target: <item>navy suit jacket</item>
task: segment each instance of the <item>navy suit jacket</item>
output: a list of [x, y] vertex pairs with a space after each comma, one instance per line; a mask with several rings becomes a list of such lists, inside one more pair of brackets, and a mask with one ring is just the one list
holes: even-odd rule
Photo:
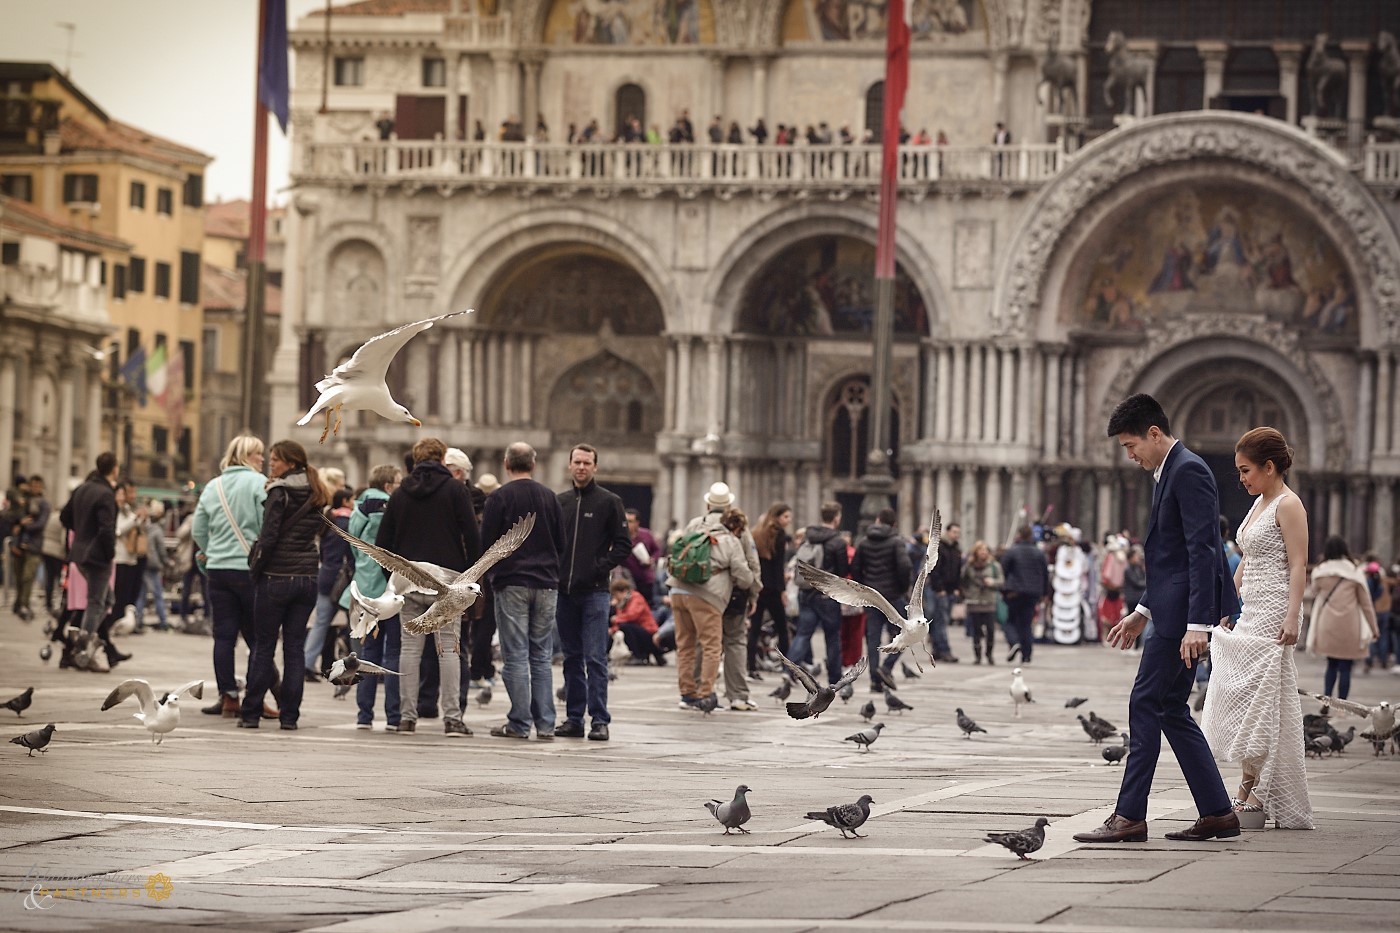
[[1147, 588], [1138, 604], [1149, 609], [1155, 631], [1163, 637], [1180, 641], [1190, 625], [1216, 626], [1221, 618], [1239, 612], [1239, 603], [1219, 531], [1219, 501], [1214, 477], [1203, 460], [1178, 441], [1167, 456], [1160, 481], [1156, 485], [1145, 544]]

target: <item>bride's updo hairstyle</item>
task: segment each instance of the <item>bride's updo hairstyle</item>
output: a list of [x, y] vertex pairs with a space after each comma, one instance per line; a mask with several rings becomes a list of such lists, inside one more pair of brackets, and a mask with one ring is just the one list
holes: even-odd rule
[[1245, 433], [1236, 444], [1235, 451], [1243, 455], [1253, 463], [1261, 467], [1271, 461], [1280, 475], [1286, 474], [1292, 465], [1294, 452], [1280, 432], [1270, 427], [1258, 427]]

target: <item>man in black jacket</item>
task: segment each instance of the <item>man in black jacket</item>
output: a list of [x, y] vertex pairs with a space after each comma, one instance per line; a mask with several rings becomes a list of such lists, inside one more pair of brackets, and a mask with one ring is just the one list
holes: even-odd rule
[[962, 567], [962, 557], [959, 544], [961, 531], [959, 523], [952, 523], [945, 527], [938, 546], [938, 563], [926, 579], [925, 608], [930, 624], [930, 638], [933, 648], [933, 657], [938, 662], [956, 663], [960, 660], [952, 654], [947, 632], [951, 617], [951, 609], [959, 589]]
[[[830, 683], [836, 683], [841, 677], [840, 627], [841, 623], [840, 608], [836, 602], [818, 591], [799, 582], [799, 611], [796, 632], [793, 639], [791, 661], [812, 666], [814, 658], [811, 643], [818, 625], [822, 629], [826, 646], [827, 675]], [[821, 524], [810, 526], [805, 530], [803, 546], [799, 548], [799, 556], [808, 543], [821, 546], [821, 569], [840, 577], [846, 577], [851, 569], [846, 547], [838, 532], [842, 516], [841, 504], [833, 501], [822, 504], [820, 510]]]
[[104, 452], [96, 459], [96, 468], [74, 492], [59, 514], [63, 527], [75, 533], [70, 550], [70, 559], [82, 573], [88, 592], [81, 633], [69, 646], [73, 653], [73, 664], [82, 669], [91, 664], [98, 642], [97, 629], [114, 604], [111, 577], [115, 548], [117, 508], [114, 489], [118, 473], [117, 459], [112, 452]]
[[1032, 541], [1032, 530], [1028, 525], [1017, 529], [1013, 545], [1003, 554], [1001, 562], [1004, 573], [1003, 594], [1008, 609], [1007, 638], [1013, 645], [1006, 659], [1009, 664], [1019, 653], [1023, 664], [1030, 662], [1033, 647], [1032, 624], [1036, 607], [1050, 591], [1050, 585], [1047, 562], [1043, 553]]
[[[430, 562], [455, 572], [467, 569], [482, 553], [474, 509], [466, 486], [455, 479], [443, 463], [447, 448], [439, 438], [422, 438], [413, 447], [414, 468], [389, 498], [376, 543], [405, 558]], [[420, 669], [426, 636], [409, 633], [406, 624], [427, 612], [432, 603], [420, 593], [407, 594], [400, 616], [404, 627], [401, 640], [399, 689], [401, 706], [400, 733], [416, 731]], [[460, 620], [435, 632], [439, 677], [439, 695], [445, 735], [452, 737], [472, 735], [463, 722], [460, 692]]]
[[583, 443], [572, 448], [569, 467], [573, 482], [571, 488], [557, 495], [564, 522], [565, 543], [561, 561], [560, 588], [557, 603], [557, 623], [564, 656], [563, 668], [566, 692], [566, 721], [556, 728], [555, 734], [562, 737], [584, 737], [583, 719], [586, 712], [591, 718], [589, 740], [608, 741], [610, 717], [607, 708], [607, 662], [610, 571], [625, 560], [631, 548], [622, 499], [596, 483], [597, 449]]
[[[852, 579], [871, 587], [884, 596], [897, 611], [906, 612], [911, 565], [907, 546], [895, 530], [896, 514], [893, 509], [883, 509], [878, 514], [876, 520], [856, 547], [851, 567]], [[874, 668], [880, 664], [878, 652], [884, 630], [888, 628], [892, 636], [899, 633], [898, 627], [877, 610], [869, 607], [866, 611], [865, 628], [867, 655], [872, 689], [879, 690], [880, 686], [874, 675]], [[887, 673], [893, 670], [898, 656], [890, 653], [882, 665]]]

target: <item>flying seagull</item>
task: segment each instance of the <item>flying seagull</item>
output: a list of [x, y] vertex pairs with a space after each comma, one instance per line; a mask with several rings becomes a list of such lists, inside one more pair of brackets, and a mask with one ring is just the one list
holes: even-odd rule
[[1028, 860], [1027, 855], [1038, 850], [1043, 846], [1045, 835], [1045, 827], [1049, 825], [1048, 819], [1042, 817], [1037, 819], [1034, 826], [1025, 830], [1010, 832], [989, 832], [984, 838], [985, 842], [1001, 845], [1017, 855], [1020, 860]]
[[[327, 525], [354, 547], [369, 555], [374, 561], [393, 575], [390, 582], [400, 576], [420, 591], [436, 597], [428, 611], [415, 619], [402, 621], [403, 632], [418, 635], [433, 633], [460, 620], [463, 614], [476, 600], [482, 591], [478, 582], [490, 568], [516, 550], [528, 537], [535, 525], [535, 513], [528, 513], [487, 549], [472, 567], [458, 574], [440, 567], [430, 571], [423, 563], [409, 560], [379, 546], [365, 542], [340, 528], [328, 519], [324, 519]], [[401, 594], [407, 591], [406, 587], [395, 587], [395, 591]]]
[[396, 592], [391, 582], [380, 597], [366, 597], [359, 587], [358, 582], [352, 579], [348, 588], [350, 603], [349, 611], [350, 623], [350, 632], [352, 639], [363, 639], [378, 632], [378, 620], [385, 618], [391, 618], [401, 612], [405, 596]]
[[749, 786], [741, 784], [736, 789], [733, 799], [728, 803], [713, 799], [704, 805], [721, 825], [725, 827], [724, 835], [729, 835], [732, 828], [742, 834], [750, 833], [742, 827], [751, 817], [751, 812], [745, 796], [750, 790]]
[[871, 727], [860, 731], [845, 738], [844, 741], [854, 742], [863, 752], [868, 750], [875, 742], [879, 738], [880, 734], [884, 727], [883, 723], [878, 723]]
[[0, 705], [13, 711], [18, 716], [22, 716], [24, 710], [30, 706], [35, 688], [31, 686], [20, 694], [12, 698]]
[[343, 658], [337, 659], [326, 673], [327, 679], [332, 683], [339, 685], [356, 684], [365, 676], [399, 676], [398, 672], [393, 671], [374, 663], [358, 658], [357, 654], [353, 652]]
[[1021, 714], [1020, 710], [1022, 705], [1034, 702], [1028, 689], [1022, 677], [1022, 669], [1018, 667], [1012, 670], [1013, 680], [1010, 686], [1010, 695], [1013, 701], [1015, 709], [1014, 717], [1019, 718]]
[[964, 737], [970, 739], [973, 732], [979, 732], [986, 733], [987, 731], [965, 714], [962, 708], [956, 708], [956, 721], [959, 728], [964, 733]]
[[387, 370], [398, 352], [416, 335], [431, 328], [436, 322], [472, 312], [468, 310], [451, 313], [401, 326], [372, 338], [356, 350], [350, 359], [336, 367], [314, 386], [320, 394], [312, 408], [296, 423], [304, 427], [319, 413], [324, 413], [325, 425], [320, 440], [322, 444], [332, 430], [332, 415], [334, 415], [334, 432], [338, 435], [343, 409], [372, 411], [389, 420], [421, 427], [421, 422], [404, 407], [393, 399], [386, 384]]
[[[879, 592], [864, 584], [837, 576], [800, 561], [796, 563], [797, 572], [814, 588], [841, 604], [861, 608], [869, 607], [878, 610], [892, 623], [902, 630], [889, 644], [880, 647], [880, 652], [893, 655], [917, 646], [923, 648], [932, 666], [936, 666], [928, 643], [929, 623], [924, 616], [923, 595], [926, 578], [938, 561], [938, 545], [941, 533], [941, 518], [936, 508], [931, 517], [929, 527], [929, 542], [921, 569], [913, 584], [907, 618], [896, 610]], [[910, 652], [917, 668], [923, 670], [915, 652]]]
[[135, 695], [140, 706], [140, 711], [134, 714], [134, 718], [141, 722], [150, 733], [155, 744], [162, 744], [164, 735], [174, 730], [180, 723], [179, 696], [187, 693], [196, 700], [202, 699], [204, 680], [193, 681], [167, 693], [157, 700], [148, 682], [143, 679], [129, 679], [117, 685], [105, 700], [101, 708], [104, 712]]
[[1310, 693], [1300, 688], [1299, 693], [1313, 698], [1330, 707], [1335, 707], [1355, 716], [1370, 719], [1370, 726], [1358, 734], [1363, 738], [1383, 742], [1400, 734], [1400, 728], [1397, 724], [1396, 711], [1390, 702], [1383, 701], [1373, 708], [1352, 701], [1335, 699], [1324, 695]]
[[826, 711], [834, 700], [839, 690], [854, 682], [865, 669], [865, 659], [861, 658], [836, 684], [826, 685], [819, 685], [815, 678], [804, 669], [787, 658], [779, 651], [778, 656], [782, 664], [789, 670], [795, 682], [801, 685], [809, 693], [805, 702], [787, 702], [786, 707], [789, 716], [795, 719], [817, 718], [821, 713]]
[[828, 808], [824, 811], [813, 811], [806, 814], [808, 820], [820, 821], [840, 830], [843, 838], [849, 838], [847, 834], [859, 838], [863, 838], [856, 830], [866, 822], [870, 814], [870, 804], [875, 802], [870, 795], [862, 795], [855, 804], [844, 804]]
[[46, 753], [46, 749], [56, 728], [54, 724], [50, 723], [41, 729], [29, 732], [11, 739], [10, 742], [29, 749], [28, 757], [32, 757], [35, 750]]

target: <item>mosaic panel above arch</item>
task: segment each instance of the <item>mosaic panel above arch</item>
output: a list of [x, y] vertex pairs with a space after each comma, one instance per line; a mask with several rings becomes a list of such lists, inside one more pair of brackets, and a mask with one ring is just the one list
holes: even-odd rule
[[491, 285], [482, 304], [481, 322], [484, 326], [541, 329], [557, 333], [596, 334], [606, 325], [615, 334], [627, 336], [660, 335], [665, 320], [659, 302], [641, 275], [608, 251], [585, 244], [560, 244], [541, 248], [514, 261]]
[[[875, 305], [874, 268], [875, 246], [853, 237], [831, 235], [811, 238], [789, 246], [768, 262], [747, 288], [741, 307], [738, 328], [741, 332], [785, 336], [828, 336], [844, 334], [865, 334], [871, 331]], [[928, 312], [923, 296], [900, 264], [895, 271], [895, 334], [902, 336], [920, 336], [928, 332]]]
[[549, 9], [544, 28], [544, 42], [553, 45], [642, 46], [711, 45], [715, 43], [715, 18], [710, 0], [555, 0]]
[[[886, 33], [887, 0], [788, 0], [781, 25], [783, 42], [831, 42], [884, 40]], [[912, 0], [911, 37], [916, 42], [986, 31], [986, 16], [978, 0]]]

